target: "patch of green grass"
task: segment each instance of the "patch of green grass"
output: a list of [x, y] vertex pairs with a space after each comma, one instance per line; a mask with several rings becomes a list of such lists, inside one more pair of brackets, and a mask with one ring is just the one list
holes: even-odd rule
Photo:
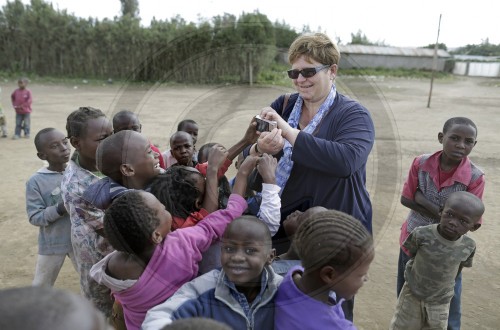
[[[392, 77], [415, 78], [421, 78], [430, 79], [433, 72], [428, 70], [408, 69], [365, 68], [345, 69], [340, 68], [338, 73], [339, 77], [346, 76], [381, 76]], [[259, 72], [256, 83], [261, 84], [270, 84], [284, 86], [290, 86], [291, 81], [285, 72], [289, 69], [289, 66], [275, 63], [271, 66]], [[434, 72], [434, 79], [453, 79], [454, 75], [444, 72]]]
[[287, 65], [274, 63], [268, 68], [261, 70], [256, 78], [256, 84], [271, 85], [286, 86], [290, 86], [291, 81], [288, 77], [286, 71], [290, 68]]
[[[19, 73], [14, 74], [0, 71], [0, 81], [8, 81], [15, 82], [20, 77], [27, 76], [32, 83], [47, 84], [63, 84], [79, 86], [80, 85], [101, 86], [109, 83], [107, 79], [97, 78], [67, 77], [58, 77], [40, 76], [31, 74]], [[340, 68], [338, 73], [339, 77], [346, 76], [376, 76], [431, 79], [432, 72], [428, 70], [406, 69], [368, 68], [362, 68], [344, 69]], [[267, 85], [273, 85], [291, 87], [291, 81], [288, 77], [286, 72], [289, 68], [289, 65], [274, 63], [267, 67], [261, 70], [255, 78], [254, 84]], [[224, 76], [217, 79], [217, 83], [240, 83], [240, 76]], [[111, 83], [121, 85], [125, 84], [130, 85], [138, 85], [151, 84], [154, 82], [138, 82], [122, 80], [115, 80]], [[454, 75], [444, 72], [434, 72], [434, 78], [444, 80], [453, 80]], [[182, 82], [169, 81], [162, 84], [177, 85], [182, 84]]]
[[[339, 68], [339, 76], [382, 76], [393, 77], [416, 78], [426, 78], [430, 79], [432, 75], [432, 71], [428, 70], [410, 69], [405, 69], [401, 68], [397, 69], [377, 68], [359, 68], [345, 69]], [[434, 74], [434, 78], [439, 79], [445, 79], [453, 77], [453, 75], [449, 73], [436, 71]]]

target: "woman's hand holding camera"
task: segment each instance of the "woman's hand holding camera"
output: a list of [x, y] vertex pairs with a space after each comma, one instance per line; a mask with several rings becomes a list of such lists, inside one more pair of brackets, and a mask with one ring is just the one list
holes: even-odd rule
[[278, 128], [274, 128], [271, 132], [261, 132], [261, 133], [257, 142], [257, 152], [261, 154], [264, 153], [274, 155], [283, 149], [284, 145], [284, 140], [282, 136], [282, 130]]
[[[281, 131], [280, 133], [282, 137], [289, 141], [292, 146], [293, 146], [298, 135], [300, 130], [291, 127], [275, 110], [270, 107], [266, 107], [261, 110], [260, 116], [268, 120], [272, 120], [277, 122], [277, 126]], [[283, 148], [284, 144], [283, 140], [283, 144], [279, 150]], [[260, 143], [258, 146], [260, 151]]]

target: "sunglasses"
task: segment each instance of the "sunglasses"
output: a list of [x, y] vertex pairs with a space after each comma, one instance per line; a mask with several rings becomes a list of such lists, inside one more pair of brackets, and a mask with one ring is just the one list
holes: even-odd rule
[[289, 70], [287, 71], [289, 78], [294, 79], [298, 79], [300, 73], [304, 78], [308, 78], [312, 77], [318, 72], [322, 70], [331, 66], [332, 65], [323, 65], [317, 67], [311, 68], [307, 68], [300, 70]]

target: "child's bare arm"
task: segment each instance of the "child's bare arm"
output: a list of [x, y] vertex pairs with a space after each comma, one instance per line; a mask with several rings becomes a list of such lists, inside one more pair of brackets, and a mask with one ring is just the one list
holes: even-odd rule
[[425, 208], [427, 212], [429, 217], [436, 219], [440, 219], [440, 206], [434, 203], [425, 197], [425, 196], [419, 189], [415, 194], [415, 199], [416, 203]]
[[252, 156], [247, 156], [243, 162], [240, 166], [236, 175], [235, 182], [233, 189], [233, 193], [241, 195], [244, 199], [247, 186], [247, 180], [249, 175], [255, 167], [258, 159], [258, 157]]
[[253, 117], [242, 139], [239, 141], [228, 150], [228, 154], [227, 158], [231, 160], [231, 161], [235, 159], [247, 146], [256, 142], [258, 137], [256, 130], [256, 127], [255, 118]]
[[206, 176], [206, 184], [205, 195], [202, 206], [206, 210], [210, 213], [218, 209], [218, 179], [217, 174], [219, 169], [227, 158], [227, 151], [222, 146], [216, 145], [210, 149], [208, 157], [208, 164]]
[[[415, 194], [415, 199], [411, 200], [401, 195], [401, 204], [425, 216], [436, 220], [440, 220], [439, 212], [439, 208], [436, 204], [437, 211], [435, 213], [427, 208], [432, 207], [431, 202], [426, 199], [422, 192], [418, 191]], [[427, 201], [429, 204], [425, 206], [418, 202], [422, 202], [425, 204]]]
[[277, 159], [268, 154], [263, 154], [261, 158], [258, 160], [257, 165], [257, 169], [260, 174], [261, 174], [263, 181], [263, 183], [275, 184], [276, 182], [275, 174], [277, 165]]

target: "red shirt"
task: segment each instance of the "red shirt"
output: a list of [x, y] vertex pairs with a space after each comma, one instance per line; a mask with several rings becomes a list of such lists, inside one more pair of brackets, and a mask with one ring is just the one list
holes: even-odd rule
[[[219, 179], [223, 177], [227, 171], [232, 162], [230, 159], [226, 159], [225, 161], [219, 169], [217, 174], [217, 178]], [[194, 167], [205, 177], [206, 177], [208, 165], [208, 161], [204, 163], [199, 163]]]
[[23, 89], [17, 88], [11, 95], [11, 99], [13, 107], [14, 107], [17, 114], [28, 114], [32, 112], [31, 103], [32, 105], [32, 97], [31, 92], [27, 89]]
[[202, 220], [210, 213], [203, 208], [198, 211], [196, 211], [192, 213], [185, 219], [184, 219], [180, 217], [173, 216], [172, 219], [171, 230], [173, 231], [177, 229], [185, 228], [195, 226], [198, 222]]
[[165, 163], [162, 154], [158, 148], [151, 143], [150, 142], [151, 148], [154, 152], [155, 152], [159, 154], [159, 161], [160, 167], [166, 170]]

